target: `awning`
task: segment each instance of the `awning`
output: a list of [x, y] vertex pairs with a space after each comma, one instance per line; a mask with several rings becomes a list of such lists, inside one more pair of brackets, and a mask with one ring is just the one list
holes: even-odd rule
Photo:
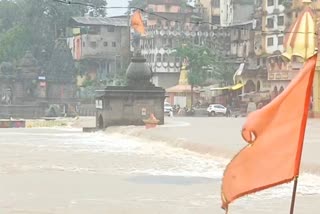
[[237, 90], [242, 88], [243, 86], [244, 88], [244, 84], [242, 83], [238, 83], [238, 84], [231, 86], [222, 87], [218, 88], [210, 88], [211, 91], [218, 90]]
[[211, 91], [218, 90], [225, 90], [230, 89], [229, 85], [228, 87], [224, 87], [214, 88], [210, 88]]
[[244, 88], [244, 84], [240, 83], [237, 84], [231, 87], [231, 90], [237, 90], [242, 88], [243, 86]]

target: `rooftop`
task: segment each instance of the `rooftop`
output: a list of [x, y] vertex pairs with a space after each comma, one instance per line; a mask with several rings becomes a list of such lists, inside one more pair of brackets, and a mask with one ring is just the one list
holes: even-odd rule
[[127, 27], [128, 27], [128, 20], [124, 18], [117, 18], [99, 17], [73, 17], [69, 20], [69, 24], [79, 26], [79, 25], [84, 26], [89, 25], [106, 26]]

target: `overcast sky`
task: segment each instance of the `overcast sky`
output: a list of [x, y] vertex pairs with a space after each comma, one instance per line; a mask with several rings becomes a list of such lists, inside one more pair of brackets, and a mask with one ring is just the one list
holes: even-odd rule
[[[111, 7], [127, 7], [128, 5], [128, 0], [107, 0], [108, 5], [106, 6]], [[108, 9], [107, 12], [107, 16], [115, 16], [122, 15], [128, 10], [126, 9]]]

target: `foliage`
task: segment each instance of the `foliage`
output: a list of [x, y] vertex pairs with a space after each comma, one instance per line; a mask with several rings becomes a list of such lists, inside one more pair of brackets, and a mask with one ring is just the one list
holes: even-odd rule
[[17, 26], [11, 28], [5, 33], [1, 35], [0, 36], [0, 62], [7, 61], [13, 61], [14, 59], [21, 58], [29, 47], [30, 41], [31, 40], [29, 32], [25, 27], [21, 25], [17, 25]]
[[98, 7], [107, 5], [105, 0], [78, 0], [81, 2], [89, 4], [97, 5], [97, 8], [90, 8], [79, 5], [69, 5], [63, 4], [50, 0], [15, 0], [17, 1], [1, 0], [0, 5], [0, 62], [5, 61], [12, 61], [19, 58], [24, 54], [26, 50], [30, 50], [37, 59], [40, 59], [44, 49], [50, 58], [54, 45], [54, 41], [58, 36], [63, 35], [69, 20], [73, 16], [80, 16], [89, 13], [96, 16], [105, 16], [105, 9]]
[[73, 80], [75, 76], [75, 72], [76, 70], [73, 58], [65, 40], [63, 39], [58, 39], [57, 41], [50, 60], [48, 65], [49, 77], [53, 79], [63, 81], [67, 81], [69, 82]]
[[14, 71], [14, 67], [13, 67], [12, 63], [6, 62], [2, 62], [0, 65], [0, 74], [11, 75], [13, 75]]
[[216, 53], [212, 50], [206, 47], [192, 44], [184, 44], [176, 50], [176, 55], [182, 59], [187, 59], [189, 66], [189, 72], [188, 76], [190, 85], [197, 85], [202, 86], [210, 83], [209, 79], [217, 82], [232, 82], [232, 76], [234, 71], [232, 67], [221, 58], [218, 53]]

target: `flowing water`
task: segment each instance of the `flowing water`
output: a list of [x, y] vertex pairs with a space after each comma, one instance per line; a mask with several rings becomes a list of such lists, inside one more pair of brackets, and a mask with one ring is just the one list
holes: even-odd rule
[[[159, 142], [149, 141], [117, 134], [95, 133], [84, 133], [76, 129], [52, 129], [16, 129], [0, 130], [0, 213], [143, 213], [224, 213], [220, 208], [220, 184], [224, 169], [229, 160], [208, 155], [204, 155], [178, 148], [174, 148]], [[246, 197], [236, 202], [232, 207], [232, 213], [287, 213], [291, 196], [292, 184], [288, 184]], [[301, 213], [319, 213], [314, 210], [320, 198], [320, 179], [318, 175], [303, 173], [299, 181], [297, 211]]]

